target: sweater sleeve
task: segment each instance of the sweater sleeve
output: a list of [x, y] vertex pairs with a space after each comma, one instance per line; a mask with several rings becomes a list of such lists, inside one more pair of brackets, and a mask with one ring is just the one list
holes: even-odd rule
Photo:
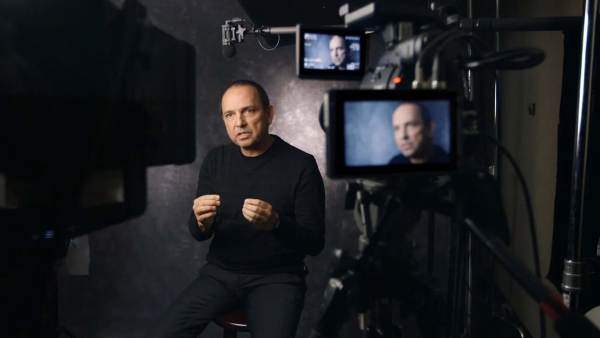
[[[196, 195], [194, 199], [200, 196], [208, 194], [214, 194], [216, 190], [214, 188], [214, 175], [213, 175], [215, 166], [214, 151], [211, 151], [205, 158], [201, 166], [198, 179]], [[208, 232], [202, 232], [199, 227], [195, 216], [193, 210], [190, 213], [188, 221], [188, 228], [192, 236], [199, 241], [205, 241], [213, 236], [215, 223]]]
[[302, 172], [296, 186], [294, 197], [294, 217], [280, 215], [280, 224], [275, 233], [292, 247], [306, 254], [314, 256], [320, 253], [324, 247], [325, 227], [325, 201], [324, 184], [315, 160], [312, 156], [310, 162]]

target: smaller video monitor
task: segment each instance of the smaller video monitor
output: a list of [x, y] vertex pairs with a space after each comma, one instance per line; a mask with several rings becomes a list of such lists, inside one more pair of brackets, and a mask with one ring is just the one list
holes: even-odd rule
[[334, 178], [384, 177], [405, 173], [436, 172], [451, 172], [457, 167], [456, 94], [448, 91], [428, 90], [331, 90], [325, 95], [323, 123], [327, 134], [327, 176]]
[[296, 35], [296, 57], [297, 75], [301, 78], [334, 79], [361, 79], [365, 72], [366, 62], [366, 38], [364, 32], [339, 28], [308, 28], [298, 25]]

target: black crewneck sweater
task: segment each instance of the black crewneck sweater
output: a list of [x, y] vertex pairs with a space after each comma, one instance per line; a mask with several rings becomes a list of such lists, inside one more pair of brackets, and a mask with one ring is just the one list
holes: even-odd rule
[[[324, 189], [323, 182], [314, 157], [290, 145], [275, 135], [271, 135], [275, 140], [268, 150], [256, 157], [247, 157], [241, 154], [239, 147], [233, 144], [218, 147], [210, 151], [204, 160], [199, 173], [197, 196], [212, 194], [220, 194], [221, 204], [217, 211], [217, 216], [211, 230], [206, 233], [201, 232], [192, 213], [189, 220], [189, 230], [197, 240], [202, 241], [213, 237], [207, 257], [207, 261], [228, 270], [249, 273], [288, 272], [303, 271], [305, 255], [317, 255], [324, 247]], [[243, 217], [242, 208], [245, 198], [256, 198], [270, 203], [279, 215], [280, 223], [278, 229], [271, 231], [261, 231]]]

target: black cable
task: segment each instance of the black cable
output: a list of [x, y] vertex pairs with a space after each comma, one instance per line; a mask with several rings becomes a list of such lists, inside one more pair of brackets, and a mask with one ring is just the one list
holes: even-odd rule
[[452, 42], [459, 40], [467, 40], [472, 41], [476, 43], [480, 49], [486, 50], [490, 50], [490, 48], [481, 38], [476, 35], [472, 33], [459, 31], [449, 31], [441, 34], [428, 43], [422, 51], [419, 56], [418, 60], [421, 64], [426, 60], [429, 55], [438, 53], [446, 47]]
[[490, 49], [482, 39], [472, 33], [455, 30], [452, 30], [441, 33], [427, 43], [421, 52], [415, 64], [415, 81], [424, 81], [423, 63], [428, 59], [430, 55], [434, 54], [436, 55], [451, 43], [458, 40], [468, 40], [476, 43], [481, 50], [488, 50]]
[[445, 41], [454, 40], [458, 36], [463, 36], [471, 34], [456, 30], [451, 30], [443, 32], [436, 36], [426, 43], [425, 47], [421, 51], [417, 60], [418, 63], [423, 63], [428, 56], [434, 51], [438, 50]]
[[486, 68], [506, 70], [516, 70], [530, 68], [535, 66], [543, 62], [545, 58], [545, 53], [543, 50], [536, 48], [516, 48], [507, 50], [494, 52], [485, 55], [480, 59], [466, 62], [465, 67], [469, 69], [479, 69]]
[[[479, 134], [487, 140], [494, 144], [503, 155], [507, 158], [514, 169], [522, 188], [526, 204], [526, 209], [527, 209], [532, 246], [534, 263], [534, 268], [536, 276], [541, 280], [542, 278], [541, 273], [538, 241], [536, 231], [536, 227], [535, 218], [531, 201], [530, 193], [523, 174], [515, 160], [507, 149], [496, 139], [486, 134]], [[544, 314], [540, 307], [539, 311], [540, 321], [540, 334], [541, 338], [546, 338], [546, 326]]]

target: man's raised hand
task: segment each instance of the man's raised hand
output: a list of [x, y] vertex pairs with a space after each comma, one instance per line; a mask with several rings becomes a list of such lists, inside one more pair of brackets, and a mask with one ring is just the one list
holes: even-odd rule
[[217, 214], [218, 207], [220, 206], [220, 195], [203, 195], [194, 199], [193, 206], [193, 211], [197, 221], [198, 226], [202, 232], [204, 232], [210, 229], [212, 225]]
[[272, 230], [277, 223], [279, 219], [278, 215], [273, 209], [271, 204], [267, 202], [257, 199], [245, 199], [244, 204], [242, 210], [243, 216], [251, 223], [255, 224], [258, 230], [268, 231]]

